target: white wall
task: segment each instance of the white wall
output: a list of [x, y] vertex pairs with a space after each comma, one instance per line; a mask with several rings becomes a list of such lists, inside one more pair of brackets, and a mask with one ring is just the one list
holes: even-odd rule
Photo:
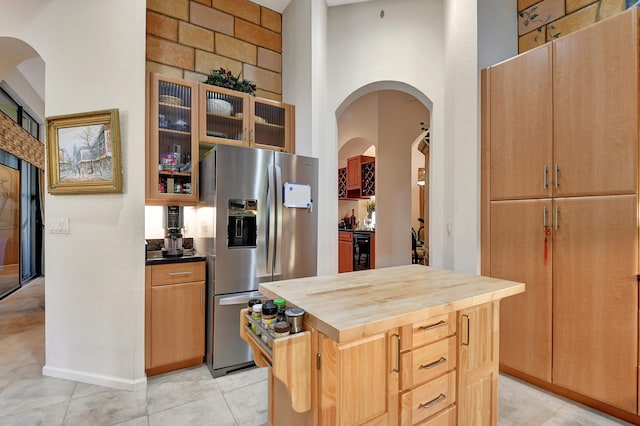
[[318, 274], [323, 275], [337, 272], [337, 229], [336, 225], [337, 187], [337, 150], [335, 146], [336, 130], [330, 115], [331, 111], [327, 106], [327, 7], [324, 1], [312, 0], [296, 0], [291, 2], [283, 14], [283, 101], [296, 105], [296, 153], [310, 155], [319, 158], [319, 185], [316, 206], [319, 212], [318, 229]]
[[[444, 62], [442, 8], [442, 0], [404, 0], [386, 1], [379, 0], [346, 6], [329, 8], [329, 39], [328, 72], [333, 77], [328, 87], [329, 97], [329, 110], [341, 112], [355, 99], [374, 90], [394, 89], [406, 91], [422, 101], [432, 112], [433, 143], [441, 143], [440, 134], [435, 129], [443, 127], [444, 81]], [[407, 166], [410, 162], [410, 145], [419, 130], [416, 122], [416, 132], [402, 151], [387, 148], [387, 152], [379, 145], [377, 151], [377, 159], [389, 158], [387, 165], [377, 165], [377, 204], [376, 209], [377, 231], [376, 258], [380, 252], [386, 260], [380, 266], [410, 262], [410, 185], [411, 177]], [[392, 231], [393, 227], [384, 227], [384, 218], [406, 224], [404, 233]], [[381, 203], [382, 192], [386, 184], [393, 186], [395, 191], [389, 193], [389, 203]], [[400, 212], [394, 206], [394, 202], [401, 202], [406, 208]], [[439, 226], [440, 215], [434, 214], [433, 225]], [[398, 173], [397, 164], [402, 164], [407, 173]], [[397, 245], [408, 246], [407, 250], [392, 248]], [[444, 184], [443, 179], [435, 178], [439, 186]], [[442, 206], [441, 202], [437, 199], [431, 205]], [[441, 196], [442, 191], [434, 191], [434, 197]], [[442, 263], [442, 255], [433, 257]], [[397, 185], [401, 185], [402, 191], [396, 193]], [[434, 162], [442, 162], [442, 158], [435, 157]], [[384, 10], [384, 18], [380, 18], [380, 10]], [[386, 240], [390, 245], [377, 243]], [[438, 167], [433, 167], [437, 177]], [[441, 244], [437, 240], [431, 244]]]
[[491, 0], [477, 0], [478, 6], [477, 10], [478, 32], [478, 68], [482, 69], [507, 59], [516, 55], [518, 51], [517, 22], [517, 1]]
[[45, 244], [46, 274], [46, 363], [43, 374], [126, 389], [145, 387], [144, 356], [144, 248], [145, 114], [144, 95], [146, 2], [142, 0], [114, 0], [107, 2], [76, 0], [8, 0], [3, 2], [0, 18], [0, 36], [16, 37], [28, 43], [40, 54], [46, 65], [45, 116], [51, 116], [114, 108], [120, 110], [124, 194], [45, 196], [45, 224], [57, 218], [70, 218], [70, 234], [47, 234]]

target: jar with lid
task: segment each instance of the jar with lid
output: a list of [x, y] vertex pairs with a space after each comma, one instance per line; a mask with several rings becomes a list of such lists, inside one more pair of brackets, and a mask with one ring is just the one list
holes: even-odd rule
[[305, 312], [303, 308], [291, 307], [285, 310], [285, 314], [287, 319], [287, 321], [290, 325], [290, 333], [293, 334], [303, 331], [303, 320]]
[[[252, 313], [251, 315], [253, 320], [257, 322], [261, 322], [262, 318], [262, 304], [258, 303], [259, 304], [254, 304], [252, 307]], [[261, 331], [252, 323], [251, 327], [253, 332], [258, 336], [262, 335], [261, 334]]]
[[[266, 301], [262, 306], [262, 326], [265, 330], [269, 331], [273, 329], [273, 325], [277, 319], [277, 313], [278, 309], [276, 305], [272, 302]], [[266, 334], [262, 334], [263, 341], [267, 342], [268, 339]]]
[[290, 333], [290, 326], [288, 322], [284, 321], [279, 321], [274, 324], [274, 332], [273, 337], [275, 338], [279, 338], [288, 336]]
[[286, 308], [286, 304], [285, 300], [281, 298], [273, 299], [273, 303], [278, 307], [277, 316], [277, 322], [286, 321], [285, 313], [284, 313]]

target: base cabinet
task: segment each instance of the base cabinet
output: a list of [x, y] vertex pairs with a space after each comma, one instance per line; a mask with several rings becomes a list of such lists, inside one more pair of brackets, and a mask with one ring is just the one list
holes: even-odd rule
[[[427, 425], [431, 426], [458, 425], [497, 425], [498, 346], [499, 304], [495, 302], [473, 308], [426, 319], [355, 341], [341, 344], [309, 327], [305, 333], [275, 340], [273, 349], [267, 349], [253, 336], [245, 324], [241, 326], [241, 335], [252, 347], [257, 365], [269, 367], [269, 424], [324, 425]], [[309, 358], [305, 364], [298, 356], [294, 364], [290, 364], [297, 374], [310, 378], [310, 408], [295, 403], [296, 386], [291, 380], [294, 376], [278, 373], [280, 363], [291, 358], [294, 341], [311, 338]]]
[[338, 273], [349, 272], [353, 271], [353, 233], [349, 232], [339, 231], [338, 248]]
[[146, 317], [146, 367], [147, 375], [158, 374], [193, 365], [203, 363], [205, 330], [205, 262], [193, 262], [150, 266], [146, 267], [147, 278]]

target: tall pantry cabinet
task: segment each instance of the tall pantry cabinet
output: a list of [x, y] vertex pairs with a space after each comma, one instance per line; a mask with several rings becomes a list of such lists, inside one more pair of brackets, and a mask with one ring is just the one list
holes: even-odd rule
[[620, 416], [638, 415], [638, 225], [638, 111], [638, 9], [632, 9], [482, 71], [482, 79], [482, 146], [482, 274], [526, 282], [526, 293], [504, 300], [501, 305], [500, 368]]

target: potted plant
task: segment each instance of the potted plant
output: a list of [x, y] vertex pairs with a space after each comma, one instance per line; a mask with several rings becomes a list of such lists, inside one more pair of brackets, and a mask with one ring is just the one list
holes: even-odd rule
[[204, 82], [204, 83], [242, 92], [255, 96], [256, 86], [255, 82], [244, 79], [241, 78], [241, 72], [235, 77], [231, 71], [221, 67], [216, 70], [211, 70], [210, 74]]

